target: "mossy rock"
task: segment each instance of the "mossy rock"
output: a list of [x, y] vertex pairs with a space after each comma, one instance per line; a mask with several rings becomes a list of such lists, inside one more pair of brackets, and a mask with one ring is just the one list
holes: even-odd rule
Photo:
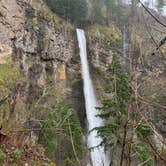
[[12, 87], [13, 87], [17, 80], [19, 80], [23, 78], [23, 77], [20, 73], [16, 66], [15, 67], [11, 59], [12, 55], [8, 55], [8, 59], [7, 59], [5, 64], [1, 64], [0, 67], [0, 90], [1, 96], [2, 98], [6, 96], [9, 92]]
[[119, 43], [122, 39], [122, 33], [120, 29], [113, 23], [111, 23], [107, 26], [101, 25], [100, 24], [96, 24], [90, 27], [88, 31], [87, 32], [87, 36], [89, 41], [93, 41], [94, 39], [94, 41], [98, 40], [99, 41], [103, 41], [105, 43], [110, 44], [114, 44], [112, 45]]
[[[8, 55], [6, 59], [6, 63], [2, 64], [0, 64], [0, 99], [2, 99], [9, 95], [11, 93], [11, 89], [15, 86], [18, 81], [22, 81], [23, 80], [23, 76], [22, 75], [12, 61], [11, 56], [12, 58], [12, 55]], [[4, 115], [9, 109], [9, 103], [10, 102], [6, 101], [0, 106], [0, 122], [4, 121], [3, 113]]]

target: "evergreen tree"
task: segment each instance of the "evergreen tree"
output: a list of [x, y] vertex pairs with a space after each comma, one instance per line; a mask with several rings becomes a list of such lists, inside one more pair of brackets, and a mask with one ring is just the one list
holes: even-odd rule
[[106, 0], [105, 3], [107, 7], [107, 13], [108, 17], [112, 16], [115, 11], [115, 10], [117, 7], [115, 0]]
[[49, 7], [50, 7], [52, 11], [56, 13], [60, 16], [66, 19], [68, 19], [73, 22], [76, 21], [81, 21], [85, 19], [87, 14], [87, 4], [86, 0], [45, 0], [45, 1]]
[[92, 8], [93, 6], [92, 11], [92, 19], [95, 23], [96, 22], [100, 23], [103, 19], [103, 17], [101, 9], [102, 5], [100, 0], [93, 0], [93, 2], [92, 6], [93, 4]]

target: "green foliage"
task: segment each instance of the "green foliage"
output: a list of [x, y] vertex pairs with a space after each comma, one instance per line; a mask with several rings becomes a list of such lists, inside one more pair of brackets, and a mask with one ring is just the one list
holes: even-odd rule
[[18, 161], [21, 157], [21, 153], [22, 154], [20, 150], [20, 149], [14, 147], [10, 149], [7, 149], [5, 145], [3, 143], [0, 147], [0, 164], [1, 164], [3, 165], [6, 161], [9, 165], [9, 163], [14, 166], [15, 165], [16, 165]]
[[101, 23], [103, 19], [104, 18], [102, 14], [101, 8], [102, 4], [101, 6], [101, 1], [99, 0], [94, 0], [92, 4], [92, 17], [91, 15], [93, 22]]
[[108, 9], [116, 9], [114, 8], [118, 5], [116, 5], [116, 1], [114, 0], [106, 0], [105, 3], [106, 4]]
[[81, 84], [82, 82], [82, 77], [80, 73], [78, 73], [74, 75], [73, 73], [72, 86], [76, 86]]
[[100, 76], [102, 75], [102, 71], [101, 67], [96, 67], [96, 70], [95, 68], [97, 75], [101, 75]]
[[152, 160], [149, 150], [149, 146], [144, 142], [138, 142], [134, 147], [135, 152], [137, 153], [138, 159], [144, 163], [143, 165], [146, 166], [152, 166]]
[[118, 6], [115, 0], [106, 0], [105, 3], [107, 7], [107, 11], [109, 16], [111, 14], [112, 15], [119, 10], [119, 4]]
[[[17, 83], [18, 82], [23, 80], [23, 76], [22, 75], [19, 71], [19, 70], [14, 64], [12, 60], [12, 56], [14, 55], [7, 55], [4, 59], [6, 63], [2, 64], [0, 64], [0, 100], [4, 98], [8, 95], [10, 94], [11, 90]], [[6, 101], [0, 106], [0, 123], [2, 124], [6, 120], [3, 115], [9, 110], [9, 103], [10, 102]]]
[[[101, 110], [103, 111], [102, 114], [98, 115], [100, 117], [106, 120], [106, 125], [101, 127], [95, 128], [97, 130], [99, 137], [100, 135], [103, 139], [103, 143], [107, 149], [107, 147], [109, 147], [113, 148], [118, 147], [123, 145], [124, 137], [124, 133], [127, 132], [125, 143], [125, 144], [129, 144], [124, 148], [123, 146], [126, 157], [128, 157], [126, 152], [128, 151], [128, 146], [129, 148], [131, 144], [130, 140], [131, 134], [132, 131], [137, 134], [138, 138], [140, 138], [134, 142], [134, 149], [136, 153], [136, 155], [139, 161], [140, 161], [145, 164], [143, 165], [149, 166], [151, 165], [153, 160], [152, 160], [149, 146], [147, 142], [141, 142], [138, 140], [140, 139], [143, 140], [150, 137], [152, 135], [152, 131], [149, 125], [146, 123], [140, 120], [140, 118], [139, 113], [135, 112], [130, 111], [128, 108], [129, 101], [134, 103], [136, 101], [134, 100], [130, 100], [132, 99], [132, 95], [131, 91], [127, 74], [123, 69], [121, 66], [118, 56], [116, 52], [114, 52], [113, 62], [112, 63], [109, 68], [108, 73], [109, 79], [108, 79], [111, 83], [110, 90], [112, 94], [112, 98], [106, 99], [103, 100]], [[133, 120], [134, 118], [136, 122], [134, 131], [133, 130], [132, 125], [133, 127]], [[128, 120], [127, 128], [123, 127], [126, 125], [127, 118]]]
[[16, 162], [20, 159], [22, 153], [21, 153], [20, 149], [16, 148], [15, 150], [15, 147], [12, 151], [11, 156], [11, 161], [15, 163]]
[[0, 164], [4, 164], [3, 163], [7, 156], [5, 152], [4, 151], [0, 149]]
[[123, 12], [122, 13], [121, 8], [118, 2], [116, 1], [118, 0], [107, 0], [103, 1], [99, 0], [93, 0], [92, 3], [91, 22], [92, 21], [96, 23], [104, 23], [105, 21], [109, 22], [111, 19], [117, 17], [115, 18], [121, 19]]
[[149, 125], [141, 123], [137, 126], [136, 131], [139, 136], [143, 136], [144, 138], [148, 136], [152, 135], [152, 130]]
[[114, 123], [115, 124], [111, 124], [98, 128], [98, 132], [99, 136], [100, 136], [105, 139], [109, 139], [107, 138], [110, 137], [113, 133], [114, 135], [119, 128], [119, 125]]
[[102, 105], [103, 110], [109, 109], [110, 108], [118, 110], [122, 113], [126, 113], [126, 110], [130, 96], [131, 92], [129, 84], [129, 82], [127, 74], [122, 68], [120, 62], [118, 58], [118, 54], [117, 56], [115, 52], [114, 54], [113, 61], [109, 68], [108, 73], [109, 71], [109, 76], [110, 86], [108, 86], [113, 95], [113, 98], [111, 99], [107, 99], [103, 101], [103, 107]]
[[120, 21], [118, 22], [123, 22], [125, 18], [125, 14], [126, 12], [122, 6], [121, 7], [121, 2], [120, 2], [116, 0], [105, 0], [105, 3], [107, 11], [107, 19], [109, 20], [113, 20], [111, 19], [116, 20]]
[[113, 87], [111, 88], [115, 91], [115, 95], [117, 102], [118, 100], [119, 106], [119, 107], [121, 110], [125, 110], [127, 106], [128, 102], [128, 101], [130, 97], [131, 92], [128, 78], [127, 74], [122, 68], [119, 60], [117, 55], [116, 54], [113, 58], [113, 62], [110, 66], [110, 69], [109, 69], [111, 73], [112, 76], [113, 74], [113, 77], [109, 79], [112, 79], [113, 83]]
[[76, 85], [80, 84], [82, 81], [82, 79], [77, 78], [73, 80], [72, 83], [73, 86]]
[[[39, 138], [41, 143], [45, 146], [47, 155], [52, 159], [57, 161], [55, 162], [57, 163], [62, 161], [67, 165], [74, 165], [78, 162], [77, 158], [81, 159], [83, 153], [83, 149], [82, 134], [80, 124], [77, 117], [76, 113], [71, 109], [67, 106], [65, 102], [60, 102], [60, 103], [56, 105], [56, 107], [48, 109], [49, 113], [47, 118], [43, 121], [42, 126], [43, 129], [47, 129], [49, 130], [44, 130], [40, 133]], [[74, 151], [74, 149], [76, 151], [76, 155]], [[73, 145], [72, 143], [73, 140]], [[73, 146], [74, 143], [74, 148]]]
[[127, 108], [128, 102], [130, 98], [130, 90], [129, 83], [127, 75], [122, 68], [119, 61], [118, 56], [114, 52], [113, 62], [110, 66], [109, 71], [108, 69], [109, 74], [107, 75], [109, 75], [110, 87], [109, 85], [110, 90], [113, 95], [114, 96], [110, 99], [104, 99], [102, 102], [102, 106], [101, 108], [103, 112], [99, 115], [98, 116], [110, 122], [106, 125], [102, 127], [96, 128], [98, 132], [98, 133], [103, 139], [103, 143], [107, 146], [111, 146], [116, 142], [121, 142], [121, 134], [123, 126], [123, 117], [126, 116], [127, 112]]
[[111, 93], [111, 85], [110, 84], [106, 84], [104, 87], [105, 94], [106, 93]]
[[121, 40], [122, 38], [122, 34], [120, 30], [114, 23], [111, 23], [107, 26], [103, 26], [99, 24], [94, 24], [93, 26], [89, 27], [87, 34], [87, 36], [90, 42], [91, 41], [98, 41], [102, 42], [101, 41], [108, 46], [117, 46]]
[[14, 65], [11, 59], [11, 56], [13, 55], [9, 55], [6, 59], [6, 63], [5, 64], [1, 64], [0, 67], [0, 91], [1, 97], [3, 97], [7, 95], [12, 87], [13, 86], [15, 85], [16, 81], [20, 80], [22, 77], [19, 71]]
[[52, 11], [56, 13], [60, 16], [64, 18], [68, 19], [72, 21], [81, 21], [86, 19], [87, 12], [88, 8], [87, 10], [87, 5], [86, 0], [45, 0], [45, 1], [51, 9]]

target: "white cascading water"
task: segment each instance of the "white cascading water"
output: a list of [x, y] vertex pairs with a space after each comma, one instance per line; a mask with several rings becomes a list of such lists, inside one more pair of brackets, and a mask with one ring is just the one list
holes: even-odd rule
[[[86, 111], [88, 126], [88, 131], [90, 131], [96, 127], [104, 126], [103, 125], [103, 120], [100, 118], [95, 116], [99, 114], [99, 110], [95, 108], [98, 106], [95, 94], [93, 88], [93, 86], [89, 71], [89, 69], [87, 57], [86, 40], [84, 31], [80, 29], [77, 29], [77, 36], [79, 44], [81, 61], [82, 73], [83, 80], [84, 84], [84, 93], [85, 101]], [[92, 166], [109, 166], [109, 162], [110, 163], [108, 155], [104, 152], [104, 147], [100, 146], [97, 146], [102, 142], [102, 138], [98, 137], [97, 138], [97, 133], [95, 129], [94, 131], [90, 132], [87, 139], [88, 148], [93, 148], [90, 153], [91, 155]]]

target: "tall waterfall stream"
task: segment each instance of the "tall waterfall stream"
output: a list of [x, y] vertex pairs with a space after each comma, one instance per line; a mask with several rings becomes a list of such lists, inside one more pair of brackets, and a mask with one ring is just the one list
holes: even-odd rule
[[80, 29], [77, 29], [77, 35], [80, 51], [81, 65], [82, 71], [82, 75], [84, 86], [84, 91], [85, 103], [88, 127], [88, 133], [87, 144], [88, 148], [92, 148], [91, 153], [90, 151], [92, 165], [95, 166], [109, 166], [110, 161], [108, 155], [105, 153], [104, 148], [105, 147], [99, 146], [103, 139], [97, 136], [97, 132], [96, 130], [90, 131], [96, 127], [104, 126], [103, 125], [103, 120], [100, 118], [95, 116], [99, 114], [99, 110], [95, 108], [98, 106], [98, 105], [94, 91], [93, 86], [93, 84], [90, 75], [88, 63], [87, 56], [86, 39], [84, 31]]

